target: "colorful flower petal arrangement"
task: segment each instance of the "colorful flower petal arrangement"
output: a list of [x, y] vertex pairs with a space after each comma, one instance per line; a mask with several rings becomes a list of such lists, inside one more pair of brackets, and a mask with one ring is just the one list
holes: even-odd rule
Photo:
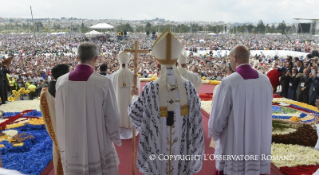
[[27, 110], [29, 111], [17, 112], [8, 112], [4, 113], [4, 119], [1, 119], [0, 124], [2, 128], [0, 135], [0, 148], [1, 158], [3, 163], [3, 167], [9, 169], [13, 169], [19, 171], [24, 174], [28, 174], [37, 175], [41, 173], [47, 166], [52, 159], [52, 141], [45, 128], [44, 123], [41, 112], [34, 110]]

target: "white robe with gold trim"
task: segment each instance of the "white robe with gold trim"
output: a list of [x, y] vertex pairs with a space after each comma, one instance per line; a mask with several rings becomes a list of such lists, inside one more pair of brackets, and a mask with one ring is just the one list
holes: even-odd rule
[[[113, 86], [115, 91], [119, 109], [120, 111], [120, 135], [121, 139], [128, 139], [132, 138], [132, 125], [130, 119], [128, 115], [128, 108], [132, 101], [132, 97], [130, 93], [131, 87], [133, 84], [133, 72], [128, 69], [126, 69], [120, 68], [120, 69], [111, 75], [111, 78]], [[141, 80], [137, 79], [137, 84], [138, 90], [140, 87], [140, 81]], [[125, 86], [123, 86], [123, 83], [125, 83]]]

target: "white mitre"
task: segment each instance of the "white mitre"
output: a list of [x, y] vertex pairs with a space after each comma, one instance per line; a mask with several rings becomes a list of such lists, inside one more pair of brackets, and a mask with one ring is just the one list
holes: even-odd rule
[[[118, 75], [119, 73], [118, 79], [119, 87], [127, 87], [131, 85], [130, 82], [130, 71], [128, 67], [128, 64], [130, 60], [130, 54], [126, 52], [121, 52], [118, 54], [118, 58], [120, 65], [121, 63], [119, 70]], [[122, 64], [125, 64], [125, 68], [122, 67]]]
[[[166, 98], [167, 91], [171, 92], [170, 86], [167, 82], [167, 68], [173, 69], [173, 72], [176, 79], [176, 83], [179, 94], [181, 109], [181, 115], [183, 116], [189, 113], [188, 99], [187, 99], [185, 86], [184, 84], [186, 81], [180, 74], [177, 70], [176, 66], [176, 62], [180, 56], [182, 50], [182, 46], [173, 34], [166, 29], [156, 41], [154, 45], [152, 50], [156, 60], [161, 64], [161, 75], [159, 79], [154, 81], [159, 84], [159, 90], [160, 112], [160, 117], [168, 117], [168, 111], [174, 110], [174, 105], [170, 104], [168, 101], [172, 100], [175, 101], [175, 96], [170, 99]], [[171, 98], [170, 94], [168, 98]]]
[[128, 64], [130, 60], [130, 54], [126, 52], [120, 52], [118, 55], [118, 59], [120, 64]]

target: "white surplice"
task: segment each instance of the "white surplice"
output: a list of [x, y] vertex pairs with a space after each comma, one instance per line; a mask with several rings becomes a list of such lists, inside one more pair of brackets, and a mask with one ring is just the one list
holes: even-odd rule
[[230, 175], [250, 175], [269, 174], [270, 172], [271, 161], [263, 158], [271, 154], [272, 124], [272, 97], [273, 99], [272, 87], [268, 78], [268, 77], [258, 72], [259, 78], [244, 80], [241, 75], [235, 72], [227, 77], [221, 82], [217, 91], [214, 95], [212, 110], [208, 125], [209, 129], [209, 137], [212, 135], [214, 141], [216, 141], [215, 155], [221, 155], [242, 156], [240, 155], [258, 156], [258, 160], [253, 160], [246, 157], [246, 161], [242, 158], [235, 160], [231, 158], [233, 160], [216, 160], [216, 168], [225, 174]]
[[[167, 126], [166, 121], [167, 117], [160, 117], [159, 112], [159, 100], [158, 96], [159, 90], [159, 84], [155, 82], [151, 82], [145, 85], [141, 94], [138, 98], [133, 101], [129, 108], [129, 115], [132, 120], [133, 126], [141, 133], [139, 143], [137, 161], [137, 167], [140, 172], [150, 175], [162, 175], [166, 174], [175, 175], [191, 175], [200, 171], [202, 167], [204, 150], [205, 152], [200, 99], [194, 86], [187, 80], [184, 85], [189, 104], [189, 115], [181, 116], [178, 90], [175, 90], [175, 104], [174, 126]], [[178, 156], [170, 161], [168, 160], [163, 160], [164, 156], [168, 156], [173, 155]], [[197, 156], [197, 159], [189, 160], [185, 160], [187, 155], [190, 156]], [[149, 160], [150, 155], [155, 155], [155, 160]]]
[[99, 175], [110, 174], [114, 175], [118, 174], [118, 168], [119, 160], [113, 143], [121, 146], [121, 141], [119, 135], [119, 111], [113, 87], [109, 78], [93, 73], [87, 81], [69, 81], [69, 73], [59, 77], [56, 86], [56, 112], [57, 132], [58, 142], [60, 149], [60, 153], [62, 161], [63, 169], [65, 175], [82, 174], [90, 174]]
[[187, 70], [186, 68], [179, 67], [177, 68], [179, 72], [182, 76], [183, 77], [191, 82], [194, 86], [197, 91], [199, 90], [202, 85], [202, 81], [200, 76]]
[[[133, 84], [133, 72], [128, 69], [129, 68], [124, 68], [120, 67], [120, 69], [111, 75], [111, 78], [112, 82], [116, 95], [120, 112], [120, 138], [123, 139], [128, 139], [132, 138], [132, 125], [130, 119], [128, 115], [128, 108], [132, 101], [132, 97], [130, 93], [131, 87]], [[140, 81], [138, 77], [137, 82], [137, 86], [139, 90], [140, 88]], [[137, 132], [136, 135], [138, 134]]]

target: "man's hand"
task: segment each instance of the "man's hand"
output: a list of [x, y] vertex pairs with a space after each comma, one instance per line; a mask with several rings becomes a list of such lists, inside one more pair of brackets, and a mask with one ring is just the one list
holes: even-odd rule
[[300, 77], [300, 73], [298, 73], [296, 77], [299, 78]]
[[301, 91], [304, 91], [306, 87], [302, 87], [304, 88], [301, 88]]
[[281, 77], [279, 77], [279, 82], [281, 82]]
[[289, 74], [289, 71], [287, 71], [285, 75], [286, 76], [290, 75]]
[[138, 90], [139, 89], [133, 86], [131, 88], [131, 96], [138, 95], [139, 95]]

